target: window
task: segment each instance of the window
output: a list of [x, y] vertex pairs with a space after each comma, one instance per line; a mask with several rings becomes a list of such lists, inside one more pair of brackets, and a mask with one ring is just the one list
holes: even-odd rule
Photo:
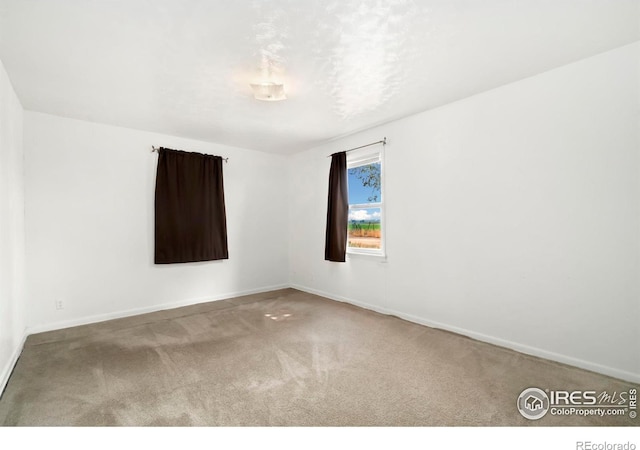
[[374, 153], [368, 151], [367, 153], [349, 154], [347, 160], [349, 203], [349, 212], [347, 253], [354, 254], [363, 254], [384, 256], [384, 214], [383, 181], [383, 160], [381, 150]]

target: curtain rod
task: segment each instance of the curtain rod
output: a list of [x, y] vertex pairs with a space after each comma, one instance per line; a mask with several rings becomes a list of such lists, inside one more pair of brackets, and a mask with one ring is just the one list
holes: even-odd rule
[[[346, 150], [343, 152], [348, 152], [363, 148], [370, 146], [375, 145], [382, 143], [384, 145], [386, 145], [386, 137], [384, 137], [383, 140], [367, 144], [357, 147]], [[333, 155], [329, 155], [326, 157], [330, 157], [334, 155], [332, 154]]]
[[[152, 147], [152, 153], [155, 152], [159, 153], [160, 148], [153, 146]], [[228, 157], [226, 158], [223, 157], [222, 160], [226, 162], [228, 162], [229, 158]]]

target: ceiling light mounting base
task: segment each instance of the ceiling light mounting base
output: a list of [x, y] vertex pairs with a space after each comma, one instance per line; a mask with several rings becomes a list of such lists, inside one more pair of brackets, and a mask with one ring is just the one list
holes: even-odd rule
[[253, 91], [254, 97], [255, 99], [263, 101], [279, 101], [287, 99], [284, 89], [284, 85], [282, 83], [268, 82], [261, 82], [259, 83], [251, 83], [250, 85]]

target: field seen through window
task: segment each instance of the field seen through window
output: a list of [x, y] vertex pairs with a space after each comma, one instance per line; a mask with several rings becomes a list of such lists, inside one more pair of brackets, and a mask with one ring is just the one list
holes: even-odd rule
[[381, 163], [377, 162], [348, 169], [349, 205], [348, 246], [352, 248], [381, 249], [381, 209], [380, 204], [381, 200]]

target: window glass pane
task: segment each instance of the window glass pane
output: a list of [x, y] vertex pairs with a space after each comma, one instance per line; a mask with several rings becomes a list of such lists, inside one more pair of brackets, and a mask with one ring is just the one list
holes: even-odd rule
[[367, 209], [350, 209], [349, 214], [348, 239], [348, 246], [354, 248], [381, 249], [381, 208], [369, 208]]
[[375, 202], [381, 202], [381, 162], [377, 162], [348, 169], [348, 178], [349, 204], [359, 204]]

